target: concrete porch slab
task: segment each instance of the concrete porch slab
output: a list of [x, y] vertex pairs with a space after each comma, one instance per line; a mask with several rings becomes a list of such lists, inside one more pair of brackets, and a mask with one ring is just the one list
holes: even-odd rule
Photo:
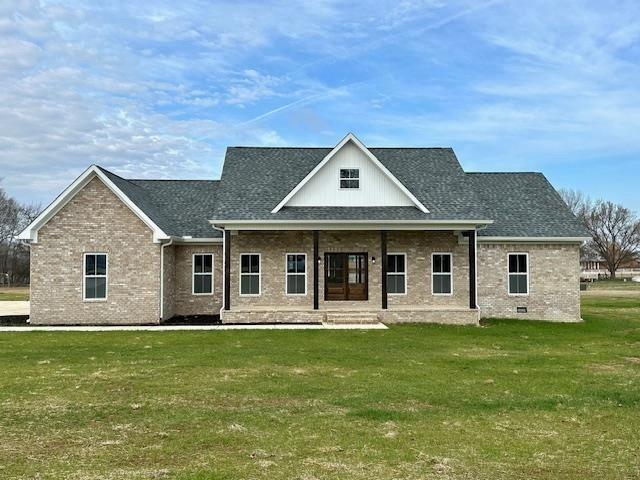
[[18, 316], [29, 315], [30, 309], [30, 301], [0, 301], [0, 317], [5, 316]]

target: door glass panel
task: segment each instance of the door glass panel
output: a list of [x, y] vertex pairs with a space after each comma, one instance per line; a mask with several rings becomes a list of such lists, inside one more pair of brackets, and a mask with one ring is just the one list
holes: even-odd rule
[[365, 283], [365, 266], [364, 262], [365, 260], [363, 255], [349, 255], [348, 263], [349, 265], [349, 284], [360, 284]]

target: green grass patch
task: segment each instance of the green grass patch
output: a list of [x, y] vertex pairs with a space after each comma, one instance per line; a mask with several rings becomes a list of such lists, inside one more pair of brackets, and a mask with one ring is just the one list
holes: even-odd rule
[[496, 320], [485, 322], [481, 328], [431, 325], [395, 326], [385, 331], [240, 331], [193, 332], [13, 333], [0, 335], [0, 478], [267, 479], [474, 479], [533, 478], [537, 479], [640, 478], [640, 303], [634, 298], [588, 297], [584, 299], [584, 323], [574, 324]]
[[20, 287], [10, 288], [6, 288], [0, 287], [0, 301], [29, 301], [29, 288]]
[[617, 279], [613, 280], [609, 279], [603, 279], [588, 283], [590, 289], [602, 289], [606, 290], [613, 289], [635, 289], [640, 290], [640, 282], [634, 282], [629, 279]]

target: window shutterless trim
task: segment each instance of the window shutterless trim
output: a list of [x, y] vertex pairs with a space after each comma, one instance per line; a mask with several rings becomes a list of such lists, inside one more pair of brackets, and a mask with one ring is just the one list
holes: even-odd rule
[[[209, 295], [213, 295], [215, 290], [214, 280], [215, 264], [214, 265], [215, 258], [214, 253], [208, 252], [198, 252], [192, 254], [192, 295], [199, 296]], [[195, 293], [195, 279], [196, 275], [201, 276], [211, 276], [211, 291], [207, 292]], [[210, 256], [212, 268], [211, 272], [195, 272], [195, 256]]]
[[[108, 296], [108, 279], [109, 267], [108, 254], [104, 252], [83, 252], [82, 281], [82, 294], [83, 302], [103, 302], [107, 300]], [[105, 275], [86, 275], [86, 257], [89, 255], [105, 255]], [[105, 296], [97, 298], [86, 298], [86, 278], [105, 278]]]
[[[529, 296], [530, 288], [530, 271], [529, 256], [528, 252], [508, 252], [507, 257], [507, 290], [508, 296], [515, 297], [524, 297]], [[526, 258], [526, 279], [527, 293], [511, 293], [510, 284], [510, 275], [525, 275], [521, 272], [510, 272], [509, 267], [509, 260], [512, 255], [524, 255]]]
[[[262, 272], [261, 263], [261, 253], [256, 253], [247, 252], [245, 253], [240, 253], [239, 258], [239, 281], [238, 288], [239, 296], [244, 297], [256, 297], [261, 296], [261, 276]], [[242, 294], [241, 284], [243, 275], [248, 276], [258, 276], [258, 294], [250, 293]], [[258, 265], [258, 273], [242, 273], [242, 256], [251, 256], [253, 255], [257, 255], [259, 260]], [[251, 262], [248, 266], [251, 267]]]
[[[307, 274], [307, 253], [285, 253], [285, 296], [306, 296], [308, 288], [307, 287], [307, 283], [308, 279]], [[300, 276], [303, 274], [299, 272], [288, 272], [288, 257], [291, 256], [297, 256], [301, 255], [304, 256], [304, 267], [305, 265], [304, 274], [304, 293], [288, 293], [288, 279], [289, 275], [296, 276]], [[297, 266], [297, 260], [296, 263]]]
[[[361, 181], [360, 172], [360, 167], [342, 167], [338, 169], [338, 190], [360, 190], [360, 179]], [[358, 178], [342, 178], [342, 170], [354, 170], [358, 172]], [[342, 187], [340, 183], [344, 180], [351, 181], [357, 181], [357, 187]]]
[[[432, 252], [431, 257], [431, 292], [433, 296], [453, 296], [454, 289], [454, 285], [453, 272], [454, 271], [453, 256], [451, 252]], [[443, 276], [447, 275], [450, 276], [450, 293], [434, 293], [434, 277], [437, 275]], [[448, 255], [450, 258], [450, 272], [434, 272], [434, 255]]]
[[403, 252], [387, 252], [387, 257], [394, 255], [399, 256], [404, 256], [404, 272], [400, 273], [401, 272], [389, 272], [387, 268], [387, 276], [395, 276], [404, 275], [404, 293], [392, 293], [388, 291], [388, 280], [387, 283], [387, 295], [396, 296], [407, 296], [408, 282], [407, 277], [408, 273], [407, 254]]

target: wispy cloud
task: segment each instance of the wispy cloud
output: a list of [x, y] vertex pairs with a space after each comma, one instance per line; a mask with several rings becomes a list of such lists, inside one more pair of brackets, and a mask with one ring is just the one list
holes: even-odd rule
[[[367, 143], [402, 145], [453, 145], [467, 168], [544, 169], [553, 180], [574, 187], [599, 188], [589, 175], [602, 176], [602, 164], [640, 167], [640, 91], [640, 5], [632, 0], [513, 1], [419, 0], [344, 3], [336, 1], [213, 2], [155, 0], [142, 6], [136, 2], [108, 2], [11, 0], [0, 5], [0, 185], [23, 199], [48, 200], [91, 162], [134, 176], [207, 177], [218, 175], [225, 146], [243, 144], [332, 144], [349, 131], [356, 131]], [[635, 201], [625, 175], [614, 194]], [[580, 164], [580, 175], [570, 174]]]

